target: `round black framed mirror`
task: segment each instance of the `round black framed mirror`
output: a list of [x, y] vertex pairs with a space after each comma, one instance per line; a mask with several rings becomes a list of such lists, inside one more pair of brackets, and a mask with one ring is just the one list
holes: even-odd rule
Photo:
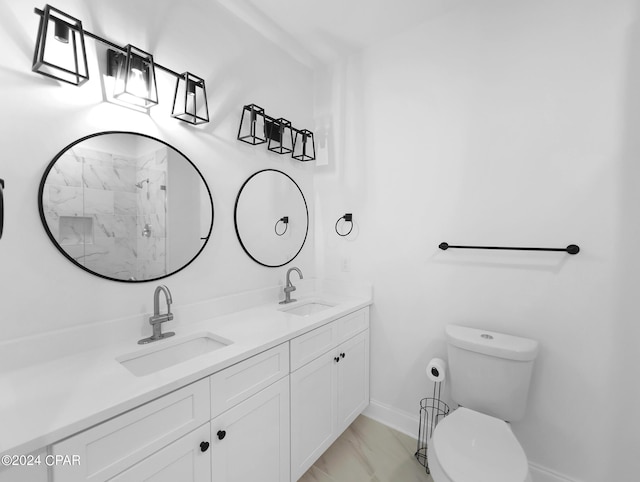
[[214, 207], [210, 190], [200, 171], [184, 154], [166, 142], [144, 134], [122, 131], [110, 131], [92, 134], [75, 141], [60, 151], [46, 168], [41, 181], [38, 196], [40, 216], [48, 236], [60, 252], [78, 267], [97, 276], [115, 281], [132, 282], [154, 281], [174, 274], [188, 266], [201, 252], [208, 241], [213, 227]]
[[288, 175], [281, 171], [273, 169], [265, 169], [255, 173], [248, 178], [239, 190], [235, 205], [234, 218], [237, 237], [246, 254], [257, 263], [267, 267], [280, 267], [292, 261], [301, 251], [307, 238], [309, 223], [308, 207], [303, 193], [298, 184]]

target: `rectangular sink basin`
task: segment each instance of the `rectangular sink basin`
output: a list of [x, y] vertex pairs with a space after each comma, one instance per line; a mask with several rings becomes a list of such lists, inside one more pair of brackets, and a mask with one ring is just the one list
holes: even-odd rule
[[229, 340], [206, 332], [179, 339], [162, 342], [158, 347], [150, 347], [115, 359], [136, 376], [144, 376], [164, 369], [199, 356], [225, 347], [233, 343]]
[[291, 308], [284, 308], [280, 310], [294, 315], [301, 316], [308, 316], [325, 310], [330, 308], [334, 306], [334, 305], [323, 302], [314, 301], [303, 303]]

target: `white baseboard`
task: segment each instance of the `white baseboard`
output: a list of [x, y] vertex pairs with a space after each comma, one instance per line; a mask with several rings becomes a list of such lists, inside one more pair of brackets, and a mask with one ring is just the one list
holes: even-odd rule
[[370, 400], [370, 404], [362, 414], [398, 431], [417, 439], [419, 422], [419, 413], [413, 414], [406, 412], [380, 402], [374, 400]]
[[[419, 420], [419, 414], [412, 414], [375, 400], [370, 400], [370, 404], [362, 414], [405, 434], [417, 439]], [[582, 482], [575, 479], [570, 478], [538, 464], [529, 462], [529, 465], [533, 482]]]
[[572, 479], [564, 475], [547, 468], [539, 465], [535, 463], [529, 462], [530, 471], [532, 476], [533, 482], [581, 482], [575, 479]]

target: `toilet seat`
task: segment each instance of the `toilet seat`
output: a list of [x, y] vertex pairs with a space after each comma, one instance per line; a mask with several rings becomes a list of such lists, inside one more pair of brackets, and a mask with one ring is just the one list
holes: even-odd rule
[[431, 443], [433, 453], [442, 472], [453, 482], [525, 482], [530, 480], [526, 455], [507, 423], [498, 419], [466, 408], [460, 407], [440, 422], [436, 428]]

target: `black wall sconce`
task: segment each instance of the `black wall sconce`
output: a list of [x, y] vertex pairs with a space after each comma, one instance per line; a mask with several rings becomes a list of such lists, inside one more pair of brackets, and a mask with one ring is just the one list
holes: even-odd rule
[[315, 147], [313, 133], [308, 130], [300, 130], [292, 126], [290, 121], [283, 118], [276, 119], [266, 114], [264, 109], [254, 104], [244, 105], [238, 135], [238, 140], [254, 145], [258, 145], [268, 142], [268, 150], [282, 155], [291, 153], [293, 158], [300, 161], [308, 161], [315, 160]]
[[208, 106], [204, 80], [188, 72], [184, 72], [177, 80], [172, 111], [172, 116], [181, 120], [194, 124], [209, 123]]
[[[353, 214], [351, 213], [346, 213], [336, 221], [335, 228], [336, 233], [340, 236], [342, 237], [346, 237], [347, 236], [352, 232], [353, 228]], [[345, 223], [349, 223], [350, 225], [348, 231], [345, 233], [341, 233], [339, 229], [338, 228], [338, 224], [343, 220], [344, 220], [343, 227]]]
[[[277, 221], [274, 228], [276, 235], [281, 236], [285, 234], [288, 228], [289, 219], [288, 216], [284, 216]], [[278, 230], [278, 225], [281, 223], [285, 224], [284, 225], [284, 229], [280, 233]]]
[[35, 10], [41, 17], [38, 30], [37, 39], [32, 68], [34, 72], [75, 85], [80, 85], [89, 79], [83, 29], [81, 21], [53, 7], [46, 5], [43, 11]]
[[111, 49], [107, 49], [107, 76], [115, 78], [114, 97], [118, 100], [145, 108], [148, 108], [158, 103], [154, 61], [152, 55], [131, 45], [126, 45], [124, 53]]
[[292, 157], [297, 160], [302, 161], [308, 161], [315, 160], [315, 146], [313, 133], [308, 130], [302, 130], [296, 132]]
[[41, 17], [38, 32], [32, 70], [46, 76], [75, 85], [80, 85], [89, 79], [84, 38], [89, 37], [108, 46], [107, 55], [107, 75], [115, 78], [114, 99], [147, 109], [158, 103], [158, 99], [155, 74], [157, 68], [177, 78], [172, 116], [180, 120], [193, 124], [201, 124], [209, 121], [204, 80], [187, 72], [180, 74], [154, 61], [152, 55], [131, 45], [122, 47], [88, 31], [83, 29], [81, 21], [49, 5], [45, 5], [44, 10], [34, 9], [35, 13]]
[[279, 118], [274, 122], [267, 121], [267, 126], [268, 150], [281, 154], [285, 154], [293, 152], [293, 132], [291, 128], [291, 122], [283, 118]]
[[244, 106], [240, 125], [238, 133], [238, 140], [254, 145], [262, 144], [266, 142], [265, 112], [262, 108], [254, 104]]

